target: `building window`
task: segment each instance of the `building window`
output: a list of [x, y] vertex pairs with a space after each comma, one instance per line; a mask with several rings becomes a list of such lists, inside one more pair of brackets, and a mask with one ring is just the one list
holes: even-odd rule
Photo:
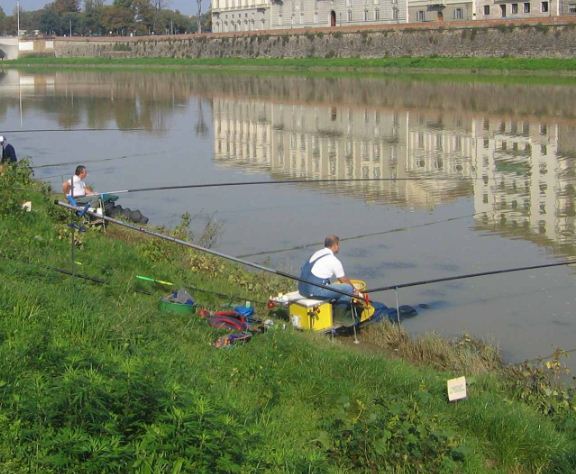
[[317, 24], [318, 22], [318, 12], [315, 12], [314, 15], [314, 23]]
[[569, 13], [571, 14], [575, 14], [576, 12], [576, 4], [569, 4], [568, 9]]
[[347, 13], [348, 15], [348, 21], [351, 22], [352, 20], [352, 11], [350, 10], [349, 9]]
[[490, 15], [490, 6], [488, 5], [484, 5], [484, 15], [486, 16]]
[[462, 149], [462, 137], [460, 136], [456, 136], [455, 139], [455, 151], [461, 151]]
[[[397, 7], [393, 7], [393, 20], [398, 20], [399, 18], [399, 9]], [[393, 0], [393, 4], [394, 2], [394, 0]]]
[[443, 139], [442, 135], [437, 135], [436, 140], [436, 149], [442, 151], [443, 149]]
[[418, 148], [424, 149], [424, 134], [421, 132], [419, 132], [418, 135]]
[[501, 16], [502, 18], [506, 17], [506, 5], [500, 5], [501, 11]]
[[454, 11], [454, 19], [463, 19], [463, 9], [461, 8], [456, 8]]
[[518, 4], [515, 3], [511, 5], [511, 13], [514, 14], [518, 14]]
[[530, 3], [524, 3], [524, 13], [530, 13], [531, 9], [530, 7]]
[[364, 10], [364, 21], [368, 21], [368, 10]]
[[543, 13], [547, 13], [549, 10], [549, 2], [546, 1], [541, 3], [541, 12]]
[[377, 8], [374, 12], [374, 18], [375, 20], [379, 20], [380, 18], [380, 12]]
[[417, 21], [422, 22], [426, 21], [425, 20], [425, 12], [423, 10], [419, 10], [418, 12], [417, 10]]

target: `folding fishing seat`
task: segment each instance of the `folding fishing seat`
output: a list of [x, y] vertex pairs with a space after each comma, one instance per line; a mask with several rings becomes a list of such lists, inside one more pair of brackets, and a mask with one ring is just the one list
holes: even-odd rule
[[80, 211], [76, 211], [80, 217], [84, 217], [87, 225], [94, 226], [100, 226], [105, 227], [105, 220], [90, 215], [86, 216], [86, 210], [100, 215], [104, 215], [104, 202], [101, 195], [83, 196], [77, 199], [70, 195], [66, 195], [66, 199], [71, 206], [84, 208]]

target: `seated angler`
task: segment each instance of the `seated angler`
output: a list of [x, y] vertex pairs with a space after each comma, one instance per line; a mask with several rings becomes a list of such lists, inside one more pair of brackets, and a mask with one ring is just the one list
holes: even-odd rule
[[[303, 296], [316, 299], [333, 300], [337, 303], [350, 303], [352, 294], [356, 296], [358, 292], [354, 287], [350, 280], [345, 274], [342, 263], [335, 255], [339, 252], [340, 246], [338, 237], [334, 235], [326, 236], [324, 243], [325, 247], [312, 255], [302, 267], [300, 277], [304, 281], [300, 281], [298, 287], [299, 293]], [[310, 283], [320, 284], [349, 294], [344, 294], [325, 288], [321, 288]], [[335, 278], [339, 283], [331, 283], [331, 278]]]
[[86, 185], [84, 180], [88, 174], [85, 166], [80, 165], [76, 167], [74, 176], [70, 179], [65, 181], [62, 185], [62, 189], [67, 198], [71, 198], [79, 204], [85, 204], [95, 199], [98, 195], [90, 186]]

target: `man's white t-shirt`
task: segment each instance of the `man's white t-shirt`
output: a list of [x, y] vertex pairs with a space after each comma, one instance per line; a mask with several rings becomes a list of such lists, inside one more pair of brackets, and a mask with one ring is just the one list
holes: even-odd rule
[[[311, 262], [317, 260], [311, 270], [313, 275], [319, 278], [327, 280], [333, 277], [338, 279], [345, 277], [343, 266], [339, 259], [335, 256], [332, 250], [328, 248], [323, 248], [313, 254], [309, 260]], [[319, 259], [322, 255], [323, 257]]]
[[[86, 185], [84, 181], [78, 176], [74, 175], [72, 179], [73, 184], [71, 190], [74, 192], [66, 194], [69, 196], [72, 195], [75, 197], [81, 197], [86, 196]], [[69, 185], [71, 181], [72, 180], [68, 180]]]

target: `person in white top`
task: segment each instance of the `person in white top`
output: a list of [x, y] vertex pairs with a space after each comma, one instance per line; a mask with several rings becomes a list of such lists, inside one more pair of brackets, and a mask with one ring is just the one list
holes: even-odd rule
[[[354, 287], [351, 281], [345, 274], [342, 264], [339, 259], [335, 256], [340, 250], [339, 238], [335, 235], [330, 235], [325, 238], [324, 248], [314, 253], [305, 263], [301, 269], [300, 279], [298, 288], [301, 295], [308, 297], [320, 299], [331, 299], [338, 303], [350, 303], [352, 294], [357, 295], [358, 291]], [[324, 285], [348, 293], [348, 295], [332, 291], [327, 288], [321, 288], [313, 284]], [[336, 279], [339, 283], [331, 283], [332, 278]]]
[[87, 185], [84, 180], [88, 174], [85, 165], [77, 165], [74, 176], [70, 179], [64, 182], [62, 186], [62, 189], [66, 196], [70, 196], [76, 200], [87, 202], [85, 197], [97, 195], [91, 187]]

